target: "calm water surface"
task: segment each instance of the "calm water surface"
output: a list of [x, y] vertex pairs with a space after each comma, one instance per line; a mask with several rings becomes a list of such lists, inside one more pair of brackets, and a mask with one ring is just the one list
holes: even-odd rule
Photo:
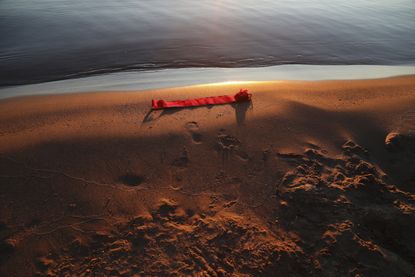
[[192, 67], [253, 67], [286, 64], [413, 64], [415, 60], [415, 0], [409, 0], [272, 0], [120, 0], [0, 0], [0, 86], [48, 81], [116, 71]]

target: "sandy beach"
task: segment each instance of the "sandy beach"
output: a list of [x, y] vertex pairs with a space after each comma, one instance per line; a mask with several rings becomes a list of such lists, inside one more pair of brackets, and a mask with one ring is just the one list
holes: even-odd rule
[[[7, 276], [184, 276], [415, 276], [415, 113], [415, 76], [371, 80], [256, 82], [184, 87], [140, 92], [112, 92], [11, 98], [0, 102], [0, 276]], [[151, 99], [175, 100], [236, 93], [241, 88], [247, 88], [253, 94], [251, 102], [229, 105], [150, 111]]]

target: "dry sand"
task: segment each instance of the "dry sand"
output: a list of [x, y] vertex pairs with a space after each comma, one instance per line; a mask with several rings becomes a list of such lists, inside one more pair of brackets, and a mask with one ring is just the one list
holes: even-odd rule
[[[121, 92], [17, 98], [0, 102], [0, 276], [58, 275], [89, 276], [174, 275], [229, 276], [415, 276], [415, 76], [374, 80], [302, 82], [276, 82], [187, 87], [139, 93]], [[253, 93], [253, 103], [148, 112], [151, 98], [177, 99], [236, 93], [242, 85]]]

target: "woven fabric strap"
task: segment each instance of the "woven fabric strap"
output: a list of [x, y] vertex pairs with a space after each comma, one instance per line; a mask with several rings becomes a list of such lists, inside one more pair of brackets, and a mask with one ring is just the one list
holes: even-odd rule
[[239, 102], [250, 101], [252, 94], [248, 93], [248, 89], [241, 89], [237, 94], [233, 95], [229, 95], [208, 97], [192, 99], [172, 101], [158, 100], [152, 100], [152, 109], [180, 108], [181, 107], [192, 107], [210, 105], [214, 105], [234, 103]]

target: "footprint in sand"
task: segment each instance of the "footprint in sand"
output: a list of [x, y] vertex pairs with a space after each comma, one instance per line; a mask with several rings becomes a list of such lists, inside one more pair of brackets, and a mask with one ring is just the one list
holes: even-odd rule
[[190, 162], [189, 158], [189, 154], [186, 148], [183, 148], [181, 155], [181, 156], [174, 160], [172, 163], [173, 166], [183, 168], [187, 167], [188, 163]]
[[245, 152], [239, 139], [231, 135], [230, 135], [223, 133], [224, 129], [221, 129], [219, 134], [218, 134], [215, 146], [215, 149], [223, 155], [223, 159], [227, 158], [229, 154], [233, 154], [234, 155], [242, 161], [245, 162], [249, 161], [251, 158], [247, 152]]
[[197, 122], [193, 121], [189, 122], [187, 122], [185, 126], [187, 130], [190, 134], [194, 143], [198, 144], [202, 143], [202, 135], [198, 132], [199, 128], [199, 126]]
[[191, 132], [197, 131], [199, 128], [199, 126], [197, 122], [193, 121], [189, 122], [187, 122], [185, 126], [188, 131]]
[[120, 176], [118, 179], [121, 183], [127, 186], [138, 186], [145, 181], [145, 177], [141, 175], [131, 174], [132, 173], [127, 173], [127, 174]]
[[217, 137], [217, 141], [216, 145], [219, 150], [224, 151], [228, 151], [236, 149], [241, 145], [240, 141], [237, 138], [230, 135], [224, 134], [219, 134]]

